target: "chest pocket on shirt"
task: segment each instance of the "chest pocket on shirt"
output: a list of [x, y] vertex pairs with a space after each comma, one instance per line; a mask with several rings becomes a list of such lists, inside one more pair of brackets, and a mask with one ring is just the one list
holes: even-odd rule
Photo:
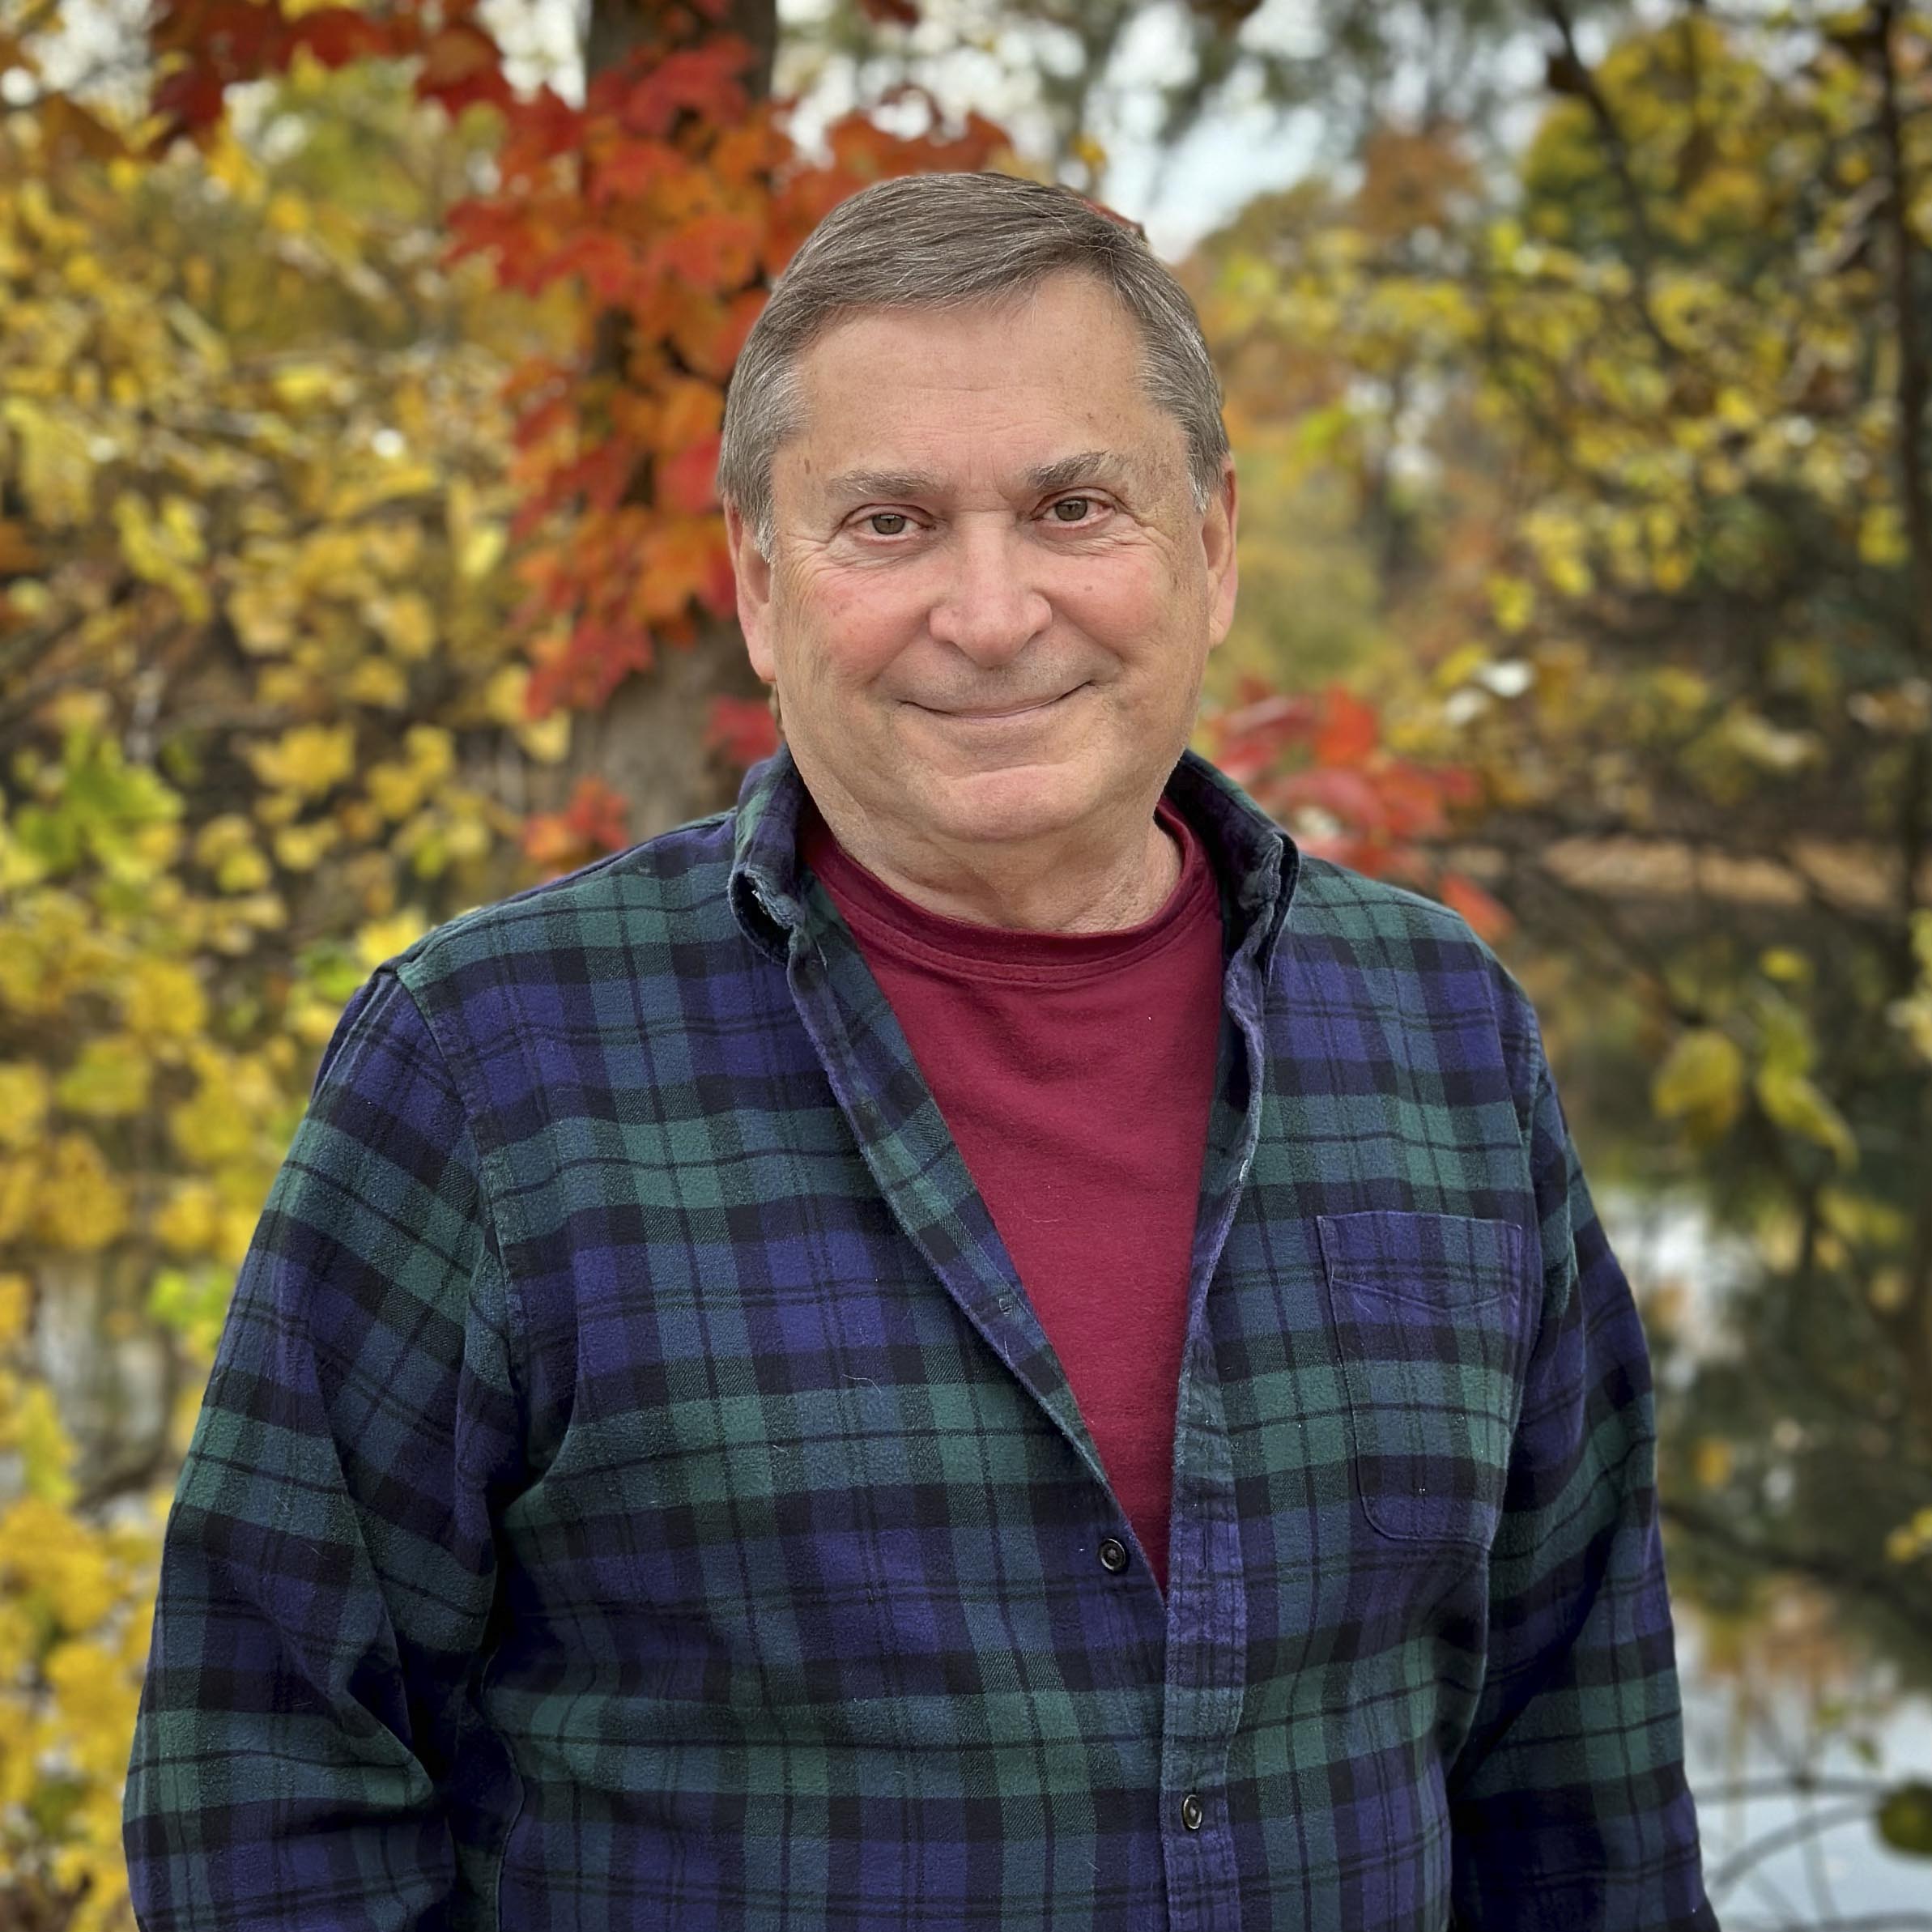
[[1510, 1222], [1425, 1212], [1375, 1211], [1317, 1217], [1324, 1273], [1350, 1413], [1355, 1486], [1370, 1524], [1389, 1538], [1488, 1545], [1499, 1522], [1520, 1395], [1526, 1330], [1532, 1318], [1522, 1228]]

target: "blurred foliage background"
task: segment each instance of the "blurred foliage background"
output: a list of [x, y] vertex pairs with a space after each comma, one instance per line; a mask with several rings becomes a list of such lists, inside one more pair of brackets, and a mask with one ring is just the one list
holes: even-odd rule
[[164, 1518], [237, 1269], [340, 1007], [367, 973], [433, 923], [726, 803], [773, 729], [735, 634], [710, 478], [724, 377], [769, 280], [825, 206], [883, 172], [985, 165], [1068, 181], [1145, 222], [1197, 299], [1222, 369], [1242, 490], [1242, 598], [1198, 739], [1312, 849], [1447, 900], [1488, 936], [1537, 1000], [1585, 1165], [1643, 1304], [1659, 1372], [1672, 1573], [1699, 1697], [1716, 1695], [1734, 1749], [1700, 1764], [1708, 1858], [1727, 1926], [1931, 1926], [1932, 1569], [1932, 13], [1909, 7], [1577, 0], [721, 0], [317, 6], [307, 0], [0, 0], [0, 1932], [126, 1932], [118, 1814]]

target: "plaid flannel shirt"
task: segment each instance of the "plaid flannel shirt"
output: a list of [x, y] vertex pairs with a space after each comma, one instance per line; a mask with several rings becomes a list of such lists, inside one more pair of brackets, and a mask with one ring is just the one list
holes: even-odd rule
[[1653, 1412], [1643, 1334], [1579, 1168], [1525, 994], [1460, 917], [1431, 900], [1304, 853], [1228, 779], [1190, 752], [1168, 786], [1215, 860], [1228, 933], [1223, 1021], [1177, 1398], [1168, 1594], [1159, 1591], [1020, 1283], [875, 980], [794, 844], [802, 783], [785, 751], [750, 773], [738, 806], [445, 924], [375, 972], [343, 1013], [243, 1265], [172, 1510], [124, 1810], [134, 1903], [147, 1932], [1022, 1929], [1118, 1932], [1708, 1932], [1654, 1506]]

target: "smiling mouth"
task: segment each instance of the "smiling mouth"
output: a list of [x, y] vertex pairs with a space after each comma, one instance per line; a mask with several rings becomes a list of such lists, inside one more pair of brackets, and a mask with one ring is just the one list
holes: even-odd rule
[[932, 715], [961, 721], [986, 722], [998, 721], [1023, 717], [1048, 709], [1074, 695], [1082, 686], [1051, 698], [1031, 704], [999, 709], [972, 710], [948, 710], [916, 704], [915, 708], [928, 712]]

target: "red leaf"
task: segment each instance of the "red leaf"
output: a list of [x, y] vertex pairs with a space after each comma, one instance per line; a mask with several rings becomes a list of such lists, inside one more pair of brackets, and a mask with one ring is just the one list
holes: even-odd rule
[[589, 91], [586, 104], [593, 116], [615, 112], [623, 127], [632, 134], [659, 138], [669, 133], [679, 112], [689, 112], [710, 121], [731, 123], [745, 116], [750, 103], [738, 79], [753, 58], [749, 45], [734, 36], [720, 36], [700, 46], [662, 54], [654, 49], [640, 49], [631, 60], [599, 75]]
[[652, 660], [651, 641], [646, 632], [587, 619], [577, 624], [562, 652], [546, 657], [534, 667], [526, 696], [526, 711], [532, 717], [543, 717], [559, 708], [589, 711], [600, 707], [632, 671], [647, 670]]
[[301, 16], [291, 25], [286, 51], [291, 57], [296, 47], [306, 48], [321, 65], [333, 70], [366, 56], [382, 56], [396, 52], [392, 35], [384, 24], [364, 14], [347, 7], [329, 7]]
[[1357, 832], [1381, 824], [1384, 815], [1376, 786], [1369, 777], [1360, 771], [1343, 767], [1317, 767], [1288, 775], [1270, 789], [1270, 802], [1286, 813], [1311, 806], [1327, 813], [1351, 829]]
[[860, 0], [862, 11], [871, 20], [880, 24], [910, 28], [919, 24], [919, 9], [909, 0]]
[[498, 159], [502, 177], [506, 182], [522, 180], [560, 155], [577, 152], [583, 146], [585, 116], [544, 83], [530, 100], [517, 102]]
[[444, 25], [424, 43], [415, 89], [417, 98], [436, 102], [453, 119], [470, 105], [481, 102], [495, 107], [510, 118], [520, 105], [502, 70], [500, 50], [490, 34], [465, 20]]
[[629, 841], [626, 828], [629, 806], [628, 801], [603, 779], [591, 774], [580, 778], [565, 815], [567, 823], [595, 849], [607, 851], [622, 850]]
[[743, 770], [773, 754], [779, 746], [777, 728], [768, 701], [719, 697], [712, 700], [704, 741], [707, 747], [718, 751], [729, 763]]
[[658, 498], [666, 507], [682, 514], [697, 515], [718, 507], [713, 483], [721, 440], [714, 432], [658, 463], [656, 477]]
[[615, 199], [641, 200], [659, 183], [687, 169], [690, 164], [677, 150], [663, 143], [640, 138], [625, 138], [587, 168], [590, 206], [601, 208]]

